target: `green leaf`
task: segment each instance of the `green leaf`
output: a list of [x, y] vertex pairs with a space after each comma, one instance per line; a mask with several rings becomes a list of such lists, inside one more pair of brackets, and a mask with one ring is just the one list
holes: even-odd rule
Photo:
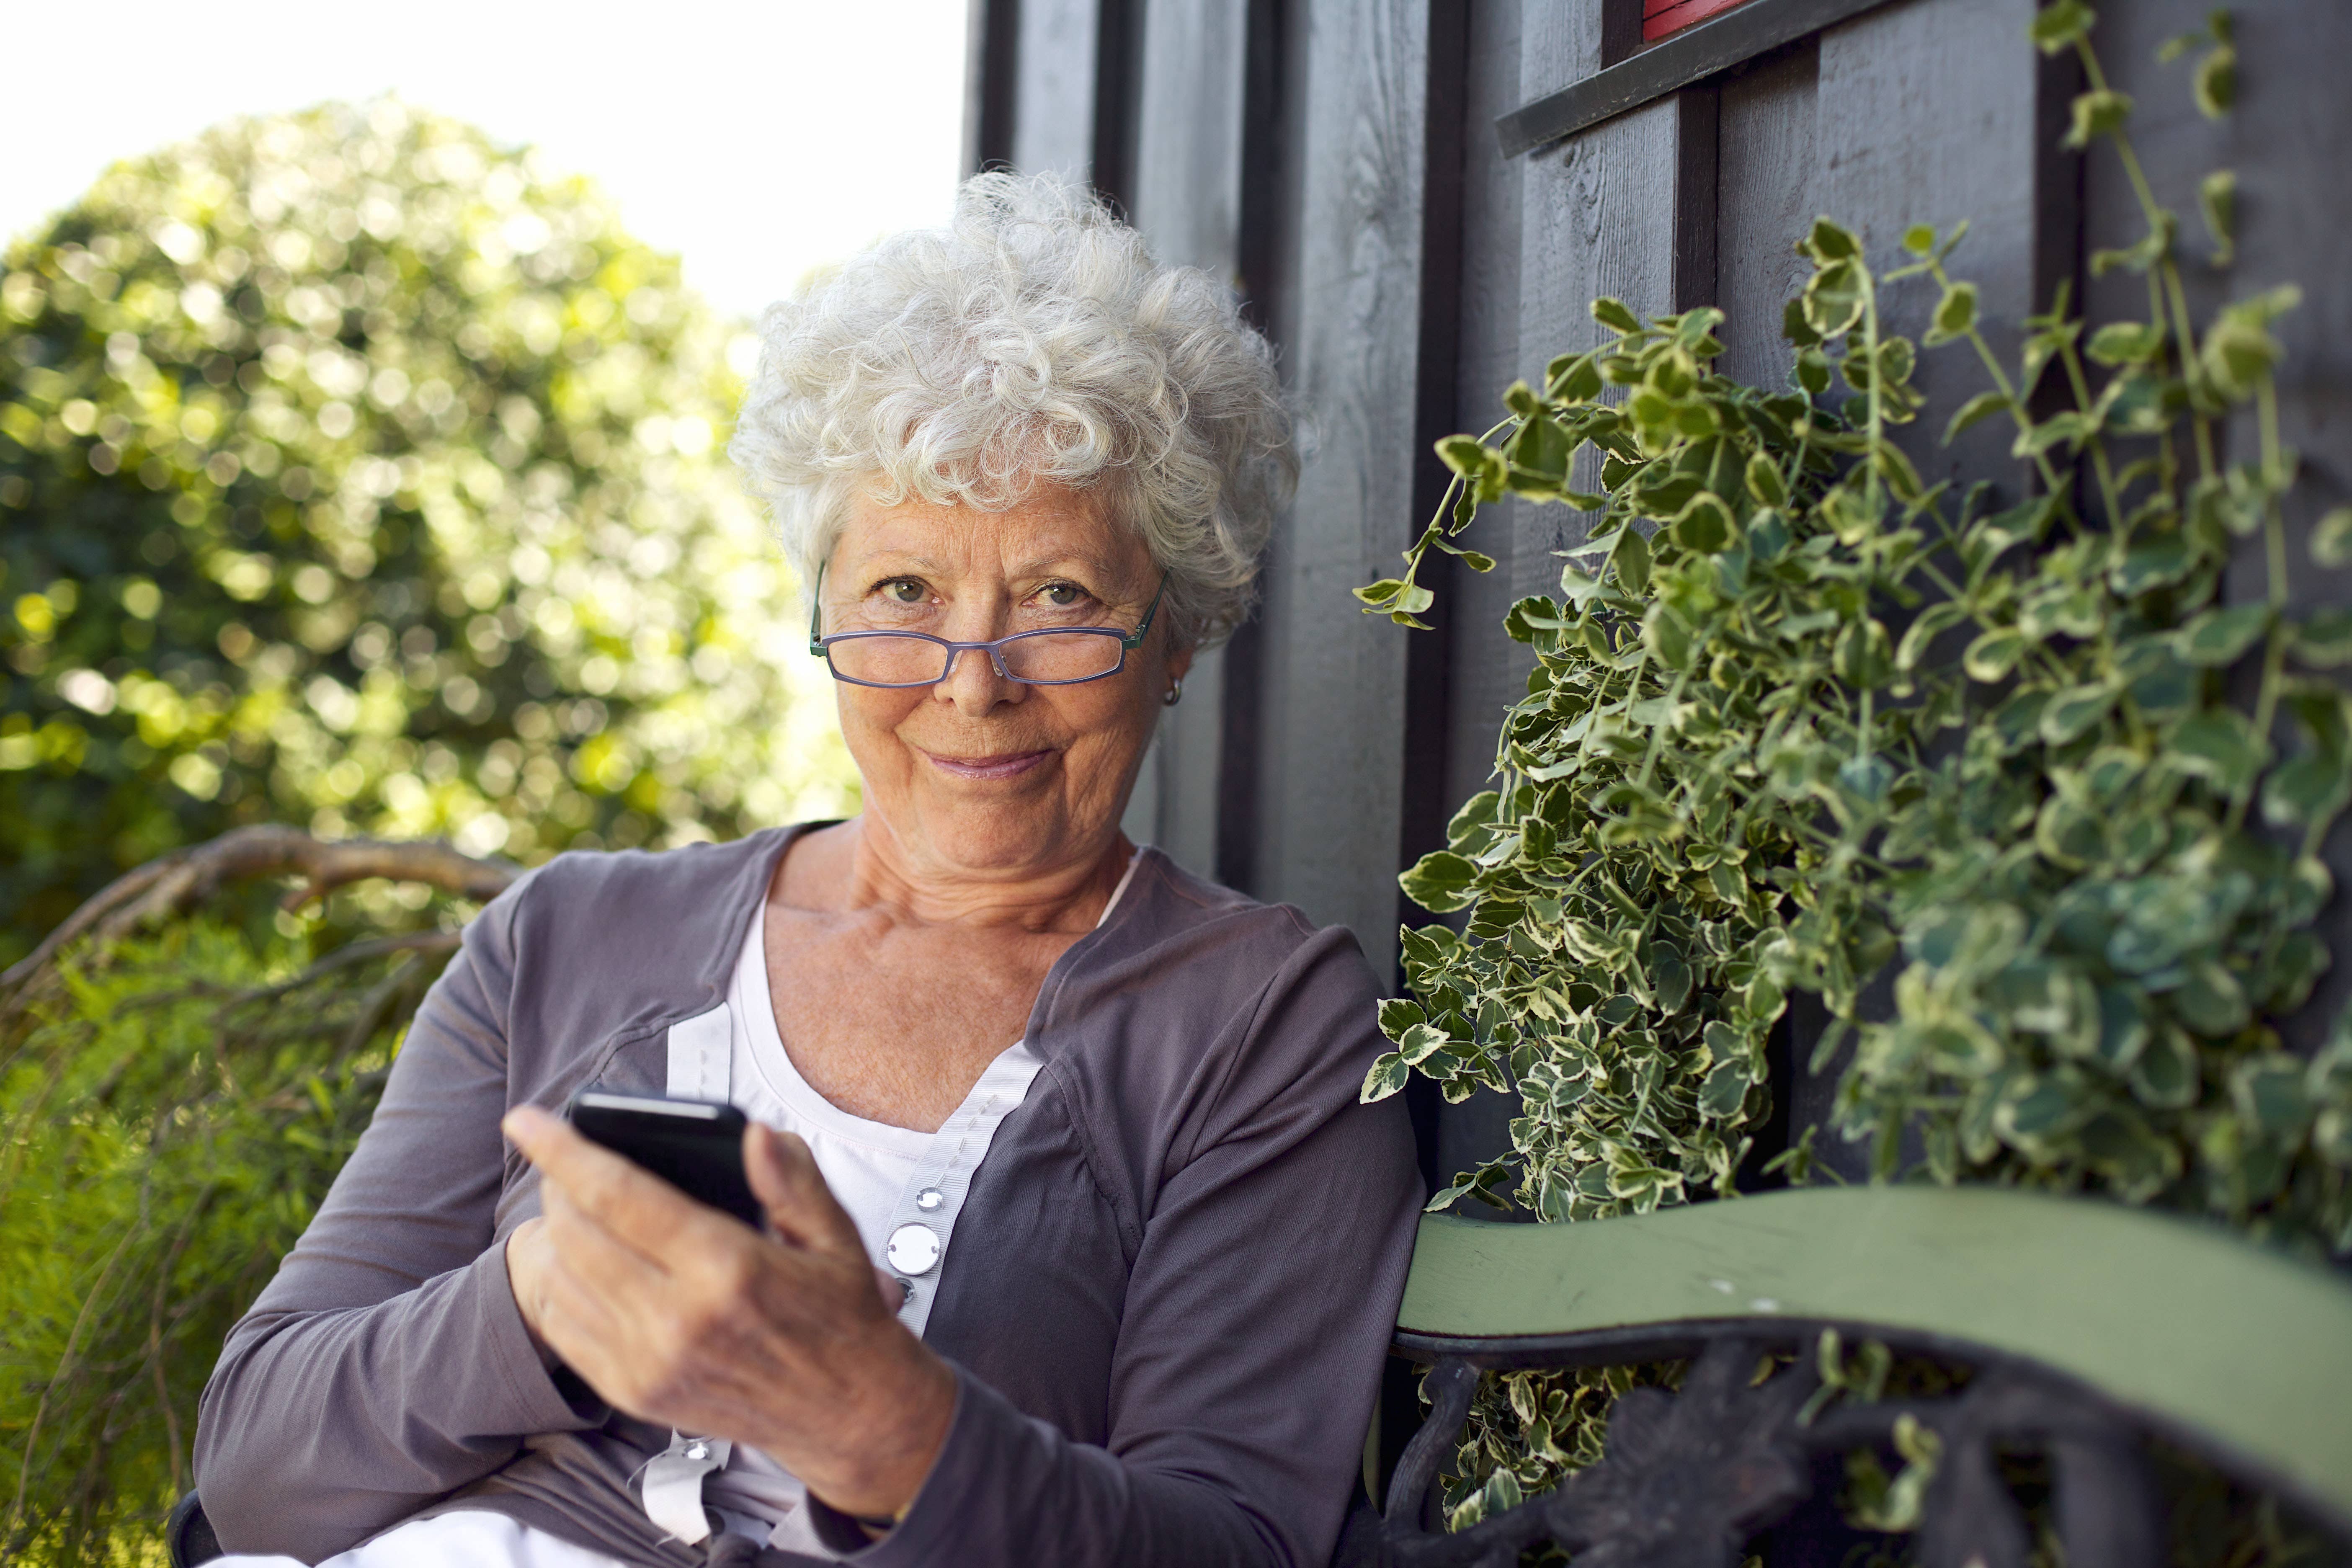
[[1822, 338], [1834, 337], [1846, 331], [1860, 321], [1864, 308], [1863, 282], [1857, 263], [1844, 258], [1822, 266], [1808, 282], [1801, 296], [1807, 323]]
[[1651, 553], [1647, 540], [1639, 529], [1627, 525], [1622, 531], [1610, 558], [1615, 568], [1618, 581], [1625, 592], [1638, 595], [1643, 593], [1648, 584], [1651, 566]]
[[1751, 1082], [1744, 1060], [1727, 1059], [1717, 1063], [1709, 1071], [1702, 1085], [1698, 1097], [1698, 1110], [1702, 1115], [1718, 1121], [1726, 1120], [1737, 1115], [1743, 1104]]
[[2110, 323], [2098, 329], [2090, 338], [2085, 352], [2094, 362], [2111, 366], [2145, 363], [2162, 348], [2167, 337], [2161, 325], [2152, 322], [2126, 321]]
[[[1825, 355], [1817, 348], [1808, 347], [1801, 352], [1797, 358], [1792, 373], [1799, 385], [1809, 394], [1818, 396], [1828, 389], [1831, 380], [1831, 367]], [[1791, 301], [1792, 308], [1803, 309], [1803, 300]]]
[[2084, 0], [2055, 0], [2053, 4], [2038, 12], [2030, 26], [2030, 37], [2045, 55], [2055, 55], [2086, 38], [2096, 15]]
[[1826, 216], [1817, 217], [1807, 236], [1800, 241], [1797, 247], [1821, 264], [1860, 257], [1860, 245], [1853, 234]]
[[2291, 628], [2290, 652], [2302, 663], [2311, 668], [2337, 668], [2352, 663], [2352, 608], [2337, 607], [2318, 611]]
[[1977, 395], [1964, 403], [1948, 422], [1943, 436], [1943, 444], [1948, 446], [1962, 432], [1993, 415], [2008, 410], [2013, 406], [2012, 400], [2005, 395], [1989, 392]]
[[2209, 1037], [2227, 1037], [2244, 1026], [2251, 1014], [2250, 1004], [2235, 974], [2219, 963], [2208, 962], [2189, 966], [2186, 981], [2169, 995], [2176, 1014], [2191, 1028]]
[[1936, 233], [1932, 226], [1925, 225], [1915, 225], [1906, 229], [1901, 242], [1904, 248], [1912, 255], [1924, 258], [1931, 254], [1935, 247]]
[[2102, 720], [2112, 708], [2117, 695], [2112, 687], [2101, 681], [2071, 687], [2055, 693], [2042, 710], [2038, 728], [2043, 742], [2055, 746], [2067, 745]]
[[2117, 133], [2128, 120], [2134, 102], [2128, 95], [2111, 89], [2095, 89], [2078, 95], [2072, 103], [2072, 123], [2061, 144], [2070, 149], [2082, 150], [2098, 136]]
[[1409, 585], [1402, 579], [1382, 579], [1367, 585], [1352, 590], [1353, 596], [1373, 610], [1387, 610]]
[[1402, 1089], [1411, 1076], [1410, 1069], [1397, 1053], [1385, 1053], [1377, 1058], [1366, 1075], [1360, 1095], [1360, 1103], [1371, 1103], [1389, 1098]]
[[1969, 618], [1966, 605], [1946, 601], [1927, 606], [1911, 622], [1897, 647], [1895, 662], [1897, 669], [1906, 673], [1916, 668], [1934, 640], [1945, 631]]
[[1961, 281], [1949, 284], [1939, 300], [1932, 315], [1930, 327], [1923, 340], [1927, 346], [1934, 346], [1967, 336], [1976, 324], [1979, 313], [1978, 286], [1971, 282]]
[[[1750, 456], [1745, 469], [1745, 482], [1749, 494], [1763, 505], [1776, 508], [1785, 505], [1788, 499], [1787, 487], [1779, 468], [1767, 452], [1759, 451]], [[2352, 508], [2343, 509], [2347, 519], [2346, 532], [2352, 536]]]
[[1873, 449], [1874, 465], [1898, 499], [1906, 502], [1917, 502], [1926, 491], [1919, 475], [1907, 456], [1891, 443], [1882, 440]]
[[1479, 875], [1478, 867], [1463, 856], [1448, 851], [1438, 851], [1424, 857], [1399, 878], [1401, 889], [1418, 905], [1434, 913], [1449, 913], [1465, 907], [1471, 902], [1470, 889]]
[[1963, 653], [1963, 668], [1971, 679], [1986, 683], [1994, 683], [2006, 679], [2013, 670], [2026, 646], [2026, 640], [2022, 632], [2014, 627], [1996, 627], [1979, 636]]
[[2118, 595], [2132, 599], [2155, 588], [2176, 584], [2187, 576], [2196, 563], [2188, 540], [2182, 533], [2176, 531], [2136, 540], [2122, 561], [2110, 574], [2110, 586]]
[[2192, 77], [2192, 95], [2200, 112], [2210, 119], [2218, 120], [2226, 116], [2234, 105], [2237, 87], [2236, 55], [2233, 47], [2226, 46], [2211, 50], [2199, 64]]
[[1687, 626], [1669, 605], [1660, 602], [1651, 605], [1643, 619], [1642, 634], [1643, 643], [1658, 661], [1669, 669], [1681, 670], [1689, 668], [1694, 652], [1694, 640]]
[[2200, 184], [2200, 211], [2215, 247], [2209, 259], [2214, 267], [2228, 267], [2234, 259], [2236, 176], [2232, 171], [2220, 170], [2207, 174]]
[[2234, 709], [2213, 709], [2192, 715], [2173, 731], [2164, 755], [2179, 771], [2207, 780], [2225, 794], [2233, 797], [2248, 787], [2268, 758], [2269, 744], [2255, 733], [2250, 720]]
[[1642, 324], [1638, 318], [1622, 301], [1612, 297], [1603, 296], [1594, 299], [1590, 307], [1592, 317], [1597, 323], [1621, 333], [1633, 333], [1640, 331]]
[[1791, 298], [1785, 302], [1782, 318], [1782, 336], [1801, 348], [1810, 348], [1821, 342], [1820, 335], [1815, 333], [1806, 320], [1801, 298]]
[[2199, 1089], [2199, 1068], [2193, 1045], [2177, 1026], [2167, 1024], [2155, 1028], [2147, 1046], [2129, 1069], [2128, 1081], [2136, 1097], [2143, 1104], [2156, 1109], [2177, 1110], [2195, 1103]]
[[1489, 449], [1476, 437], [1464, 433], [1443, 437], [1435, 445], [1436, 452], [1448, 468], [1458, 475], [1475, 482], [1483, 474], [1490, 456]]
[[1832, 662], [1839, 679], [1854, 690], [1869, 690], [1885, 686], [1892, 677], [1893, 663], [1889, 651], [1889, 635], [1882, 623], [1874, 619], [1850, 621], [1840, 633], [1833, 648]]
[[2321, 565], [2332, 568], [2352, 567], [2352, 506], [2339, 506], [2329, 510], [2319, 519], [2312, 531], [2309, 547], [2313, 558]]
[[2175, 646], [2179, 657], [2189, 663], [2208, 668], [2222, 667], [2233, 663], [2270, 629], [2273, 613], [2268, 605], [2260, 603], [2206, 611], [2189, 621], [2175, 634]]
[[2104, 247], [2094, 250], [2090, 258], [2090, 272], [2094, 279], [2103, 278], [2110, 272], [2120, 269], [2145, 274], [2168, 253], [2175, 235], [2175, 223], [2168, 212], [2161, 221], [2138, 241], [2127, 247]]
[[1547, 381], [1550, 397], [1571, 402], [1587, 402], [1598, 396], [1602, 389], [1602, 381], [1593, 355], [1589, 353], [1572, 357], [1563, 356], [1552, 362], [1547, 372]]
[[2273, 826], [2305, 828], [2326, 824], [2352, 800], [2352, 769], [2345, 757], [2312, 752], [2295, 758], [2273, 770], [2263, 780], [2263, 803], [2264, 819]]
[[1673, 525], [1675, 541], [1685, 549], [1700, 554], [1713, 555], [1731, 542], [1735, 527], [1729, 508], [1719, 497], [1703, 490], [1684, 507]]

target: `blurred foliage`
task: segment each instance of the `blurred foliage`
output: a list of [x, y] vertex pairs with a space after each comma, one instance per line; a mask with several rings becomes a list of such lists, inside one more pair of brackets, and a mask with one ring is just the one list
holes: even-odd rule
[[204, 917], [116, 947], [102, 968], [68, 963], [66, 995], [10, 1034], [0, 1066], [0, 1560], [47, 1565], [139, 1560], [151, 1553], [172, 1499], [187, 1486], [196, 1403], [226, 1331], [276, 1270], [370, 1119], [399, 1032], [455, 942], [453, 910], [421, 930], [346, 945], [310, 963], [307, 942]]
[[11, 961], [117, 871], [247, 820], [289, 820], [322, 834], [448, 835], [465, 850], [534, 861], [562, 847], [673, 843], [845, 808], [855, 789], [814, 661], [792, 657], [785, 573], [719, 456], [747, 348], [681, 287], [675, 260], [630, 240], [590, 184], [557, 178], [466, 126], [388, 100], [226, 124], [189, 143], [115, 167], [44, 232], [11, 245], [0, 278], [0, 964]]

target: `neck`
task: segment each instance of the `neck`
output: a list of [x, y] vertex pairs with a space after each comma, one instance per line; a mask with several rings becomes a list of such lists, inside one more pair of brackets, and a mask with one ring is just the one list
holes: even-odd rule
[[1047, 866], [1001, 871], [978, 871], [945, 864], [910, 846], [869, 812], [823, 836], [842, 835], [845, 861], [831, 879], [839, 909], [880, 910], [914, 922], [1018, 927], [1030, 931], [1085, 931], [1100, 920], [1135, 851], [1123, 833], [1114, 830], [1107, 843]]

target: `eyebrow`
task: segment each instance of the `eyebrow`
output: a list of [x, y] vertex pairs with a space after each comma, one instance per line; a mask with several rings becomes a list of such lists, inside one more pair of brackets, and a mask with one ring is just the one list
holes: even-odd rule
[[[1065, 571], [1079, 571], [1106, 582], [1116, 574], [1114, 569], [1103, 559], [1074, 552], [1043, 557], [1016, 565], [1008, 574], [1015, 580], [1030, 576], [1051, 576]], [[938, 574], [947, 563], [925, 555], [886, 549], [877, 552], [874, 558], [852, 568], [861, 575], [877, 573], [890, 575], [894, 565], [904, 565], [908, 574]]]

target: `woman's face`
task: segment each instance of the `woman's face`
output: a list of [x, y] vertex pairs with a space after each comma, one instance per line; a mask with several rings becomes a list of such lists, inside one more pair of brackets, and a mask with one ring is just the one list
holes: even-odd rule
[[[1118, 674], [1076, 685], [1032, 686], [1001, 678], [985, 653], [964, 652], [938, 685], [887, 689], [836, 681], [838, 707], [848, 747], [863, 775], [866, 805], [911, 863], [940, 872], [999, 879], [1090, 865], [1108, 850], [1167, 689], [1191, 664], [1191, 649], [1171, 650], [1166, 609]], [[1028, 630], [1065, 626], [1136, 627], [1150, 605], [1161, 578], [1140, 538], [1107, 517], [1097, 495], [1044, 487], [1010, 510], [988, 512], [910, 500], [887, 507], [859, 498], [829, 559], [822, 587], [822, 633], [904, 629], [958, 642], [982, 642]]]

